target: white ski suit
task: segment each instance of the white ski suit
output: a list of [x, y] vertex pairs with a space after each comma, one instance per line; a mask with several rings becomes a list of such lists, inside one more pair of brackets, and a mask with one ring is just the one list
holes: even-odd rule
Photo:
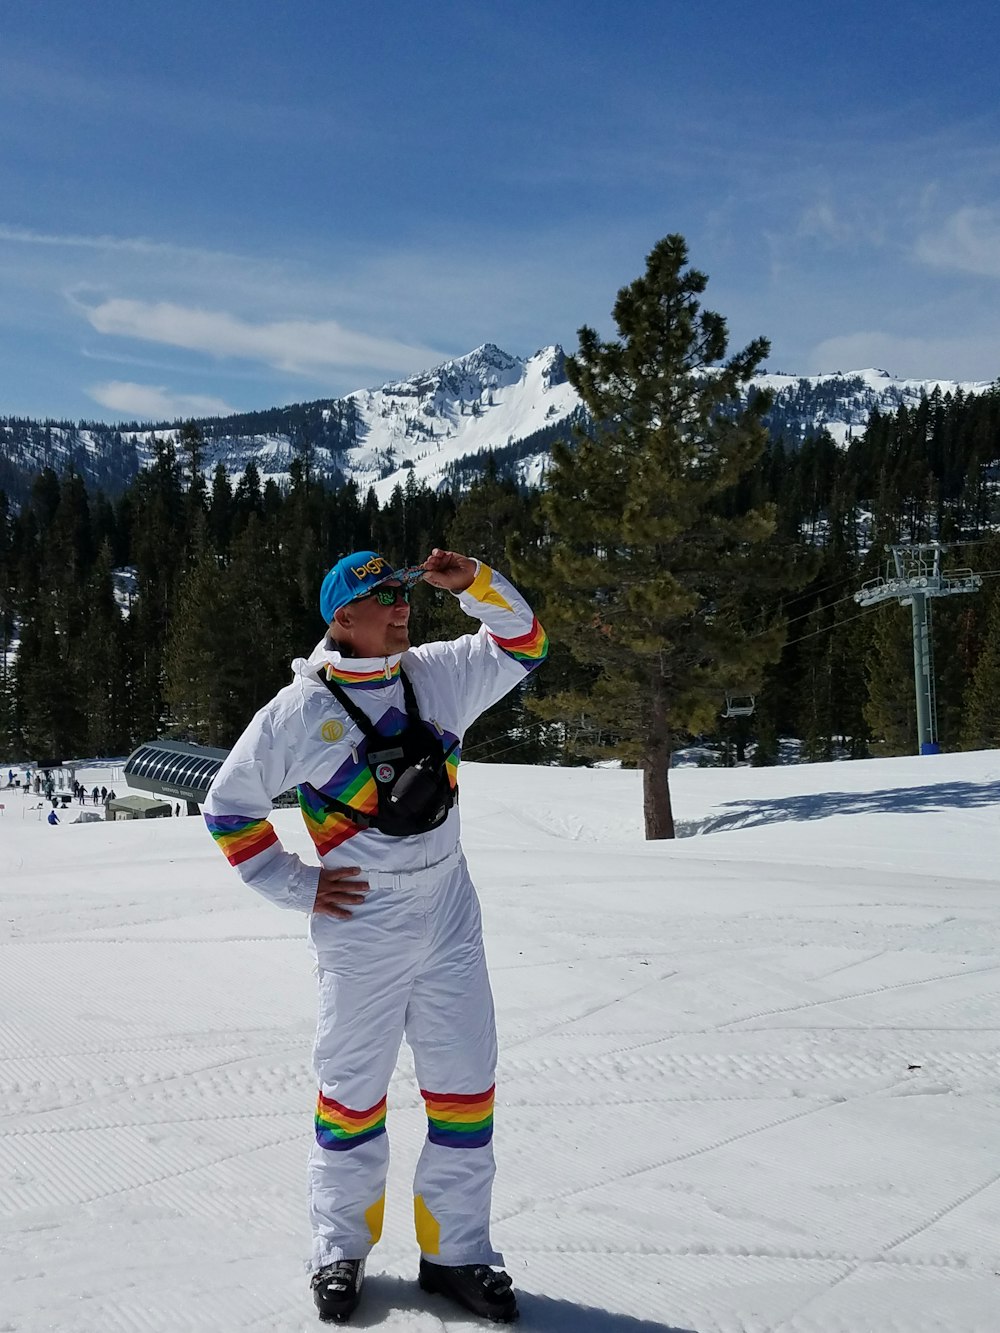
[[371, 890], [349, 920], [313, 913], [309, 931], [318, 960], [319, 1012], [313, 1060], [319, 1091], [309, 1172], [314, 1267], [365, 1256], [381, 1234], [388, 1146], [385, 1128], [387, 1090], [404, 1033], [411, 1048], [428, 1119], [428, 1135], [416, 1169], [413, 1203], [421, 1254], [440, 1264], [503, 1263], [490, 1241], [489, 1214], [494, 1165], [492, 1142], [496, 1037], [492, 996], [485, 964], [479, 905], [461, 848], [458, 805], [452, 806], [444, 822], [427, 833], [395, 838], [359, 825], [323, 803], [328, 797], [369, 816], [379, 809], [375, 778], [366, 760], [369, 741], [317, 675], [320, 671], [345, 690], [385, 737], [400, 733], [407, 719], [399, 666], [412, 683], [421, 718], [447, 746], [460, 742], [447, 760], [449, 781], [456, 788], [461, 741], [468, 726], [544, 660], [548, 640], [528, 606], [508, 581], [481, 563], [471, 586], [457, 597], [465, 613], [483, 622], [479, 631], [448, 642], [429, 643], [384, 659], [345, 659], [324, 640], [309, 657], [293, 662], [294, 680], [253, 718], [214, 780], [203, 810], [209, 829], [244, 881], [277, 905], [310, 913], [318, 886], [318, 869], [283, 849], [269, 820], [273, 797], [295, 786], [305, 822], [324, 866], [360, 865]]

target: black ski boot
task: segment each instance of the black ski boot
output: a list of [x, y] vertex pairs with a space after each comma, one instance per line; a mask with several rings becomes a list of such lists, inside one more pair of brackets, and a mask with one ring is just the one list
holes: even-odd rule
[[515, 1295], [512, 1289], [512, 1280], [506, 1272], [494, 1270], [486, 1264], [474, 1264], [459, 1266], [437, 1265], [421, 1257], [419, 1272], [419, 1285], [425, 1292], [442, 1294], [474, 1313], [495, 1322], [509, 1323], [519, 1318]]
[[320, 1320], [324, 1322], [346, 1322], [354, 1311], [360, 1299], [364, 1277], [365, 1259], [335, 1261], [322, 1267], [314, 1273], [311, 1279], [311, 1286], [315, 1303], [319, 1312]]

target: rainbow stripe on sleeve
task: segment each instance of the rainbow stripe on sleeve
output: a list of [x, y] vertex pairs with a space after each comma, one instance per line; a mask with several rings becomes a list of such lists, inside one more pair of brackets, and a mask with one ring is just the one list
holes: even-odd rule
[[344, 1151], [352, 1149], [385, 1133], [386, 1107], [386, 1096], [368, 1110], [354, 1110], [320, 1093], [318, 1097], [315, 1119], [316, 1140], [321, 1147], [333, 1151]]
[[428, 1119], [428, 1137], [430, 1142], [442, 1146], [458, 1148], [474, 1148], [484, 1146], [492, 1140], [495, 1085], [485, 1092], [474, 1094], [434, 1093], [421, 1089], [421, 1094], [425, 1100]]
[[491, 632], [491, 636], [500, 648], [511, 657], [521, 663], [527, 672], [533, 670], [543, 662], [548, 653], [548, 637], [536, 618], [534, 616], [531, 628], [525, 635], [508, 639], [502, 638]]
[[239, 815], [231, 816], [205, 814], [204, 818], [210, 833], [231, 864], [236, 866], [276, 844], [278, 839], [273, 826], [265, 819], [254, 819]]

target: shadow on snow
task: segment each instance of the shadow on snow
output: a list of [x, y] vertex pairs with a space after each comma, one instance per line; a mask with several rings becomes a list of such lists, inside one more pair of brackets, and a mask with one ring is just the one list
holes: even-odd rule
[[[509, 1326], [513, 1333], [596, 1333], [697, 1333], [697, 1330], [617, 1313], [570, 1301], [552, 1298], [518, 1290], [520, 1320]], [[425, 1312], [447, 1327], [486, 1329], [500, 1329], [508, 1326], [490, 1323], [460, 1309], [449, 1301], [423, 1293], [413, 1281], [377, 1274], [366, 1278], [363, 1301], [350, 1321], [350, 1328], [376, 1328], [386, 1320], [392, 1311]]]
[[683, 837], [789, 821], [809, 821], [837, 815], [889, 813], [924, 813], [953, 808], [969, 809], [1000, 804], [1000, 782], [977, 783], [964, 781], [913, 787], [904, 787], [865, 792], [839, 792], [813, 793], [755, 801], [729, 803], [721, 809], [732, 813], [720, 813], [686, 825], [682, 831]]

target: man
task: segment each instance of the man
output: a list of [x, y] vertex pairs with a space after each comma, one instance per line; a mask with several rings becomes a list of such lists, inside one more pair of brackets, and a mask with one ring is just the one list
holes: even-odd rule
[[[385, 1130], [386, 1092], [405, 1033], [428, 1114], [428, 1135], [416, 1170], [414, 1204], [422, 1286], [490, 1319], [508, 1321], [517, 1316], [516, 1299], [489, 1234], [496, 1033], [477, 899], [460, 845], [456, 779], [462, 739], [468, 726], [546, 657], [547, 638], [524, 600], [503, 577], [467, 555], [435, 549], [419, 568], [399, 572], [374, 551], [354, 552], [336, 563], [323, 580], [319, 605], [329, 633], [307, 660], [293, 662], [294, 679], [252, 721], [219, 771], [204, 806], [208, 827], [245, 882], [279, 905], [310, 913], [310, 935], [318, 958], [319, 1014], [313, 1060], [320, 1092], [309, 1167], [314, 1300], [324, 1321], [348, 1319], [360, 1297], [366, 1256], [381, 1234], [388, 1146]], [[477, 634], [411, 648], [408, 631], [410, 589], [420, 579], [454, 594], [465, 612], [482, 623]], [[293, 785], [321, 862], [319, 870], [282, 849], [268, 818], [273, 798]]]

